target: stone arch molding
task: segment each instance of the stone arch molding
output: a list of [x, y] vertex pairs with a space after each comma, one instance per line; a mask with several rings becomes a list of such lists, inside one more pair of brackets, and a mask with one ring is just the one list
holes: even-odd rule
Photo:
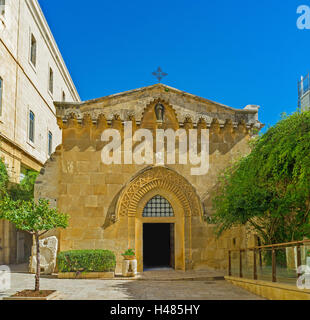
[[136, 216], [139, 202], [144, 196], [146, 194], [152, 190], [157, 189], [173, 193], [178, 198], [184, 209], [184, 213], [186, 217], [197, 216], [202, 218], [202, 206], [199, 198], [193, 186], [181, 175], [171, 169], [164, 167], [152, 167], [146, 169], [132, 179], [124, 189], [119, 198], [116, 213], [116, 220], [118, 220], [120, 216]]

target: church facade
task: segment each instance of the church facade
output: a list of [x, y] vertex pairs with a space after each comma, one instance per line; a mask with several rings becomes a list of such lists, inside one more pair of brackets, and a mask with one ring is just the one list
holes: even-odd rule
[[[234, 109], [161, 84], [151, 86], [80, 103], [55, 103], [57, 112], [58, 125], [62, 131], [62, 143], [44, 166], [36, 182], [35, 191], [35, 198], [47, 198], [53, 206], [70, 215], [68, 229], [52, 231], [59, 238], [59, 251], [78, 249], [109, 249], [115, 253], [117, 258], [117, 272], [121, 270], [122, 253], [129, 248], [136, 250], [139, 272], [148, 267], [170, 267], [180, 270], [197, 269], [207, 267], [222, 269], [227, 267], [227, 251], [231, 248], [246, 247], [251, 239], [243, 228], [235, 228], [217, 238], [214, 232], [214, 225], [209, 223], [208, 217], [212, 215], [212, 198], [215, 192], [218, 174], [234, 160], [249, 152], [249, 141], [254, 133], [262, 127], [258, 119], [258, 106], [249, 105], [243, 109]], [[102, 133], [109, 128], [118, 131], [122, 144], [125, 140], [125, 123], [130, 121], [133, 133], [140, 129], [147, 129], [154, 133], [158, 128], [175, 132], [180, 129], [189, 132], [196, 129], [199, 137], [203, 131], [208, 131], [208, 172], [192, 175], [193, 164], [189, 163], [135, 163], [103, 163], [102, 150], [110, 142], [102, 140]], [[128, 155], [122, 146], [121, 153], [123, 160]], [[156, 144], [158, 137], [154, 134], [152, 143]], [[202, 151], [202, 146], [198, 142], [198, 153]], [[157, 155], [155, 148], [152, 155], [155, 160]], [[133, 149], [139, 144], [133, 141]], [[193, 146], [187, 144], [188, 150]]]

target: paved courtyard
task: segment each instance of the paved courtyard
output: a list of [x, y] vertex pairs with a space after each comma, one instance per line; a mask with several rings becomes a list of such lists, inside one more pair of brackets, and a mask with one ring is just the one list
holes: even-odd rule
[[[65, 300], [157, 300], [260, 300], [263, 299], [242, 289], [234, 286], [228, 283], [224, 280], [185, 280], [173, 281], [151, 280], [81, 280], [61, 279], [51, 276], [42, 276], [41, 281], [41, 289], [58, 290], [63, 294], [62, 299]], [[23, 289], [33, 289], [34, 285], [34, 275], [25, 273], [20, 273], [12, 272], [12, 280], [11, 289], [4, 293], [0, 293], [0, 299]]]

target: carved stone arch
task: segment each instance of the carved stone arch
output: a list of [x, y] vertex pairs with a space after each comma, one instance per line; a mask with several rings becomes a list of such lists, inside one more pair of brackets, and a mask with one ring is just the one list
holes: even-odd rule
[[193, 186], [182, 176], [170, 168], [162, 167], [150, 167], [137, 174], [125, 187], [120, 195], [116, 209], [116, 219], [118, 220], [120, 216], [128, 216], [132, 217], [136, 215], [139, 202], [148, 192], [155, 189], [164, 190], [175, 195], [182, 205], [184, 210], [184, 214], [188, 217], [195, 216], [202, 218], [203, 212], [201, 202]]

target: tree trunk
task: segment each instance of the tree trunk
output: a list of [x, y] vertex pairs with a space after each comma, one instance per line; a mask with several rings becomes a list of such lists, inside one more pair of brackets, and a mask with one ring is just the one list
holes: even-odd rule
[[36, 250], [36, 255], [37, 263], [35, 279], [35, 291], [39, 291], [40, 289], [40, 255], [39, 238], [39, 233], [37, 233], [35, 234]]

